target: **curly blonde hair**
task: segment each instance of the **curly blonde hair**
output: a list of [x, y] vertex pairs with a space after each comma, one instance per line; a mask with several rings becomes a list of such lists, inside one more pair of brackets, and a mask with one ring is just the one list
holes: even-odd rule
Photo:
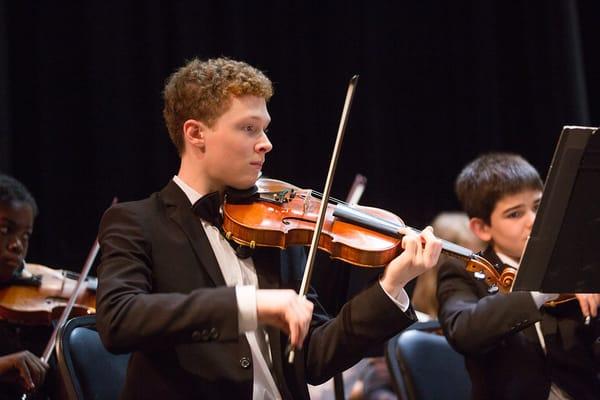
[[181, 156], [184, 150], [183, 129], [184, 122], [189, 119], [195, 119], [201, 121], [210, 126], [230, 107], [233, 97], [248, 95], [261, 97], [268, 101], [273, 94], [272, 82], [262, 72], [246, 63], [226, 58], [211, 59], [204, 61], [195, 58], [175, 72], [168, 78], [163, 92], [164, 102], [163, 116], [171, 139]]

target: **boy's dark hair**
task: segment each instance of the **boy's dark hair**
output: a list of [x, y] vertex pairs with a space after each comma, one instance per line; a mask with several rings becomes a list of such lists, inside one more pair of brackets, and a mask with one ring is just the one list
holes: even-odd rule
[[470, 218], [481, 218], [485, 223], [490, 224], [490, 217], [498, 201], [505, 196], [515, 194], [527, 189], [542, 190], [543, 184], [537, 170], [523, 158], [517, 154], [503, 153], [490, 153], [478, 157], [462, 169], [455, 182], [455, 192], [464, 210]]
[[31, 194], [23, 184], [17, 180], [7, 175], [0, 173], [0, 203], [7, 204], [14, 202], [22, 202], [31, 206], [34, 216], [37, 216], [38, 212], [37, 203]]

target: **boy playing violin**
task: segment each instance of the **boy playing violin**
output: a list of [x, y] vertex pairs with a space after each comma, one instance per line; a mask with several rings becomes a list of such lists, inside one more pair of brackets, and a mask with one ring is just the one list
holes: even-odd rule
[[[169, 134], [181, 158], [179, 171], [164, 189], [144, 200], [114, 205], [102, 218], [99, 234], [102, 256], [98, 271], [99, 281], [97, 304], [98, 329], [105, 345], [113, 352], [131, 352], [123, 398], [163, 399], [214, 398], [269, 399], [308, 399], [307, 382], [319, 383], [357, 362], [369, 347], [385, 341], [412, 323], [415, 317], [402, 287], [411, 279], [435, 265], [441, 250], [441, 243], [428, 228], [422, 234], [405, 236], [403, 244], [404, 251], [386, 267], [381, 280], [348, 302], [337, 317], [329, 319], [312, 292], [305, 298], [297, 294], [306, 256], [303, 248], [257, 248], [249, 258], [237, 253], [220, 231], [220, 204], [226, 188], [247, 189], [255, 184], [272, 145], [266, 133], [271, 118], [266, 105], [272, 94], [272, 83], [263, 73], [243, 62], [220, 58], [206, 61], [192, 60], [170, 77], [164, 91], [164, 115]], [[285, 349], [288, 339], [297, 350], [293, 364], [286, 362]]]
[[[37, 206], [35, 200], [24, 186], [13, 178], [6, 175], [0, 174], [0, 288], [11, 284], [11, 280], [19, 273], [23, 266], [33, 228], [34, 218], [37, 213]], [[45, 331], [35, 327], [24, 327], [14, 325], [6, 321], [0, 320], [0, 398], [14, 399], [24, 390], [30, 391], [40, 386], [44, 381], [48, 365], [28, 350], [41, 352], [49, 336]]]
[[[574, 301], [551, 308], [543, 304], [558, 295], [532, 292], [491, 293], [483, 281], [478, 281], [459, 263], [448, 261], [440, 269], [438, 280], [439, 319], [448, 340], [453, 347], [465, 356], [465, 362], [472, 381], [473, 399], [597, 399], [600, 392], [598, 349], [598, 308], [600, 296], [596, 294], [577, 294], [578, 302]], [[513, 154], [493, 153], [481, 156], [466, 166], [456, 179], [456, 192], [460, 202], [470, 218], [470, 229], [489, 245], [482, 255], [501, 273], [507, 265], [517, 269], [542, 196], [542, 182], [536, 170], [524, 158]], [[588, 326], [583, 322], [588, 315], [593, 320]]]

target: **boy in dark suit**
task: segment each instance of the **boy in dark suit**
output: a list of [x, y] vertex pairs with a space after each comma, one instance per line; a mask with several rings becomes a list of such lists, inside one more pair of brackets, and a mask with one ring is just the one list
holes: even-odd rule
[[[598, 373], [598, 360], [593, 358], [598, 336], [597, 315], [600, 295], [596, 294], [578, 294], [578, 300], [552, 308], [543, 305], [558, 295], [533, 292], [492, 293], [483, 281], [478, 281], [459, 263], [448, 261], [440, 269], [438, 280], [439, 320], [451, 345], [465, 356], [465, 363], [472, 379], [473, 399], [597, 399], [600, 394], [600, 383]], [[467, 165], [459, 175], [456, 182], [456, 193], [464, 209], [470, 217], [470, 228], [481, 239], [489, 244], [483, 255], [500, 273], [506, 265], [517, 268], [532, 227], [542, 194], [542, 182], [536, 170], [523, 158], [515, 154], [492, 153], [480, 157]], [[588, 315], [592, 320], [592, 324], [583, 324]]]
[[[296, 293], [306, 257], [302, 248], [275, 249], [257, 248], [251, 257], [238, 257], [221, 231], [220, 203], [226, 188], [246, 189], [254, 185], [272, 145], [265, 133], [271, 120], [266, 104], [272, 94], [272, 83], [263, 73], [243, 62], [221, 58], [204, 61], [192, 60], [170, 77], [164, 91], [164, 115], [169, 134], [182, 159], [179, 171], [163, 190], [142, 201], [119, 204], [108, 210], [102, 220], [99, 234], [102, 256], [98, 272], [98, 329], [105, 346], [113, 352], [132, 352], [122, 398], [135, 399], [241, 398], [250, 399], [308, 398], [307, 382], [317, 384], [357, 362], [371, 346], [382, 343], [413, 322], [414, 316], [403, 288], [408, 281], [436, 264], [442, 243], [426, 228], [421, 235], [408, 234], [403, 241], [404, 252], [388, 265], [379, 281], [347, 303], [336, 318], [328, 319], [312, 293], [306, 299]], [[284, 351], [288, 339], [297, 350], [293, 365], [285, 362]]]

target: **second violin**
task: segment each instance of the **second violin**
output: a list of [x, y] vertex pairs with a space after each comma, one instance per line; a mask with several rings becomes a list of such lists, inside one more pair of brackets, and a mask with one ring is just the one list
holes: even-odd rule
[[[0, 288], [0, 319], [15, 323], [27, 325], [50, 325], [52, 321], [58, 318], [72, 295], [76, 286], [78, 275], [69, 271], [53, 269], [39, 264], [26, 264], [18, 277], [4, 287]], [[86, 277], [86, 290], [82, 290], [77, 298], [71, 316], [77, 316], [95, 313], [95, 294], [97, 286], [96, 278]]]

